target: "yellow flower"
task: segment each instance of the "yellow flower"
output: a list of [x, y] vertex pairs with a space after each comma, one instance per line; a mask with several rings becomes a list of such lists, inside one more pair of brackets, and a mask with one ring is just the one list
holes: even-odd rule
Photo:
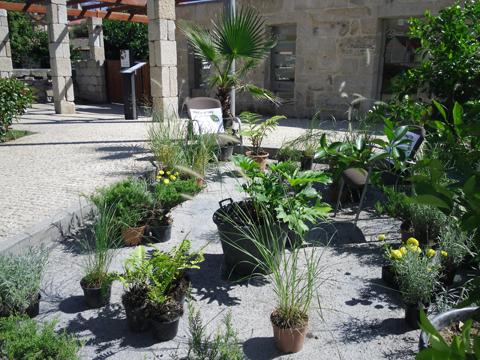
[[163, 177], [160, 176], [156, 176], [156, 179], [159, 180]]
[[448, 252], [442, 251], [441, 250], [441, 254], [445, 257], [447, 257], [448, 254], [446, 253]]
[[174, 175], [177, 176], [179, 175], [178, 170], [177, 173], [176, 171]]
[[409, 238], [407, 241], [407, 245], [412, 246], [410, 245], [419, 246], [419, 244], [418, 240], [417, 240], [414, 238]]
[[408, 250], [404, 247], [402, 247], [398, 250], [400, 251], [402, 255], [406, 255], [407, 251]]
[[430, 249], [427, 254], [429, 257], [433, 257], [435, 254], [436, 253], [435, 250], [431, 249]]
[[383, 235], [381, 235], [377, 238], [382, 241], [384, 240], [386, 236], [382, 234]]
[[166, 174], [169, 175], [172, 173], [169, 171], [167, 171]]
[[412, 251], [420, 253], [422, 251], [421, 248], [417, 247], [419, 246], [412, 245], [411, 247], [410, 245], [410, 248]]
[[391, 252], [391, 256], [396, 259], [401, 259], [402, 257], [402, 253], [398, 250], [392, 250]]
[[164, 181], [164, 184], [168, 184], [169, 182], [168, 178], [167, 180], [166, 178]]
[[159, 173], [159, 175], [164, 175], [164, 171], [160, 170]]
[[428, 111], [430, 114], [433, 110], [433, 108], [431, 105], [428, 109]]
[[431, 268], [427, 268], [428, 271], [432, 271], [432, 269]]
[[174, 175], [170, 175], [170, 180], [172, 180], [172, 181], [176, 180], [176, 177]]
[[421, 116], [425, 116], [426, 115], [426, 111], [424, 110], [421, 111]]

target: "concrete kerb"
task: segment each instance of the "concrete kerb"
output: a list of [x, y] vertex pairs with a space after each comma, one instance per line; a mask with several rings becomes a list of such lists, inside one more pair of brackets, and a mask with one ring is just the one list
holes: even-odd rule
[[[7, 255], [7, 254], [18, 255], [25, 247], [34, 246], [32, 247], [44, 246], [50, 248], [57, 244], [58, 240], [70, 234], [72, 229], [83, 224], [83, 221], [89, 219], [94, 213], [95, 207], [84, 198], [80, 197], [78, 203], [30, 228], [19, 234], [10, 238], [5, 241], [0, 243], [0, 254]], [[156, 175], [156, 168], [132, 175], [135, 177], [149, 181]]]

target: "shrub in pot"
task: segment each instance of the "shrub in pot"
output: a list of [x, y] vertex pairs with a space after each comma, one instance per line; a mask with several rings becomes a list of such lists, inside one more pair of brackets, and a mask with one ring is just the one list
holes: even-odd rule
[[295, 149], [293, 142], [284, 141], [281, 146], [277, 153], [276, 158], [279, 162], [294, 162], [298, 161], [301, 157], [302, 155], [302, 151], [297, 149]]
[[111, 292], [111, 275], [109, 272], [109, 268], [116, 255], [122, 240], [116, 230], [115, 218], [116, 206], [109, 208], [97, 208], [91, 235], [85, 231], [81, 232], [81, 236], [77, 236], [78, 242], [76, 245], [77, 250], [83, 255], [83, 263], [81, 264], [83, 271], [83, 277], [80, 283], [83, 290], [87, 305], [92, 308], [99, 308], [109, 303]]
[[22, 315], [26, 313], [31, 317], [35, 317], [39, 313], [40, 289], [40, 283], [45, 269], [48, 262], [48, 251], [45, 247], [37, 248], [30, 247], [16, 255], [6, 255], [0, 254], [0, 317], [7, 317], [14, 314]]
[[118, 228], [123, 227], [123, 235], [127, 245], [136, 245], [140, 242], [145, 228], [142, 222], [148, 215], [152, 208], [153, 204], [152, 196], [148, 189], [148, 184], [143, 180], [131, 178], [111, 184], [108, 188], [97, 189], [97, 194], [89, 196], [93, 203], [99, 208], [107, 208], [116, 207], [115, 217], [115, 221]]

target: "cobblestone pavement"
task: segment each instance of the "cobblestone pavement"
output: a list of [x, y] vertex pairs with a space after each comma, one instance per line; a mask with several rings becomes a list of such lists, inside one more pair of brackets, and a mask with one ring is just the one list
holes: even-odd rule
[[34, 104], [27, 114], [21, 117], [21, 121], [13, 125], [13, 129], [33, 131], [35, 134], [13, 141], [0, 144], [0, 169], [2, 188], [0, 195], [0, 243], [69, 207], [79, 202], [79, 194], [87, 193], [151, 166], [146, 160], [145, 147], [149, 118], [141, 117], [137, 120], [124, 120], [122, 105], [77, 105], [77, 113], [73, 115], [56, 115], [52, 104]]

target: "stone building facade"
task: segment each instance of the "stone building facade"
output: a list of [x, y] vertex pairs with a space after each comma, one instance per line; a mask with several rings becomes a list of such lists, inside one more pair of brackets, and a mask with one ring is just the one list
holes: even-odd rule
[[[276, 107], [263, 102], [254, 102], [247, 96], [236, 97], [237, 114], [245, 109], [265, 114], [279, 114], [300, 118], [311, 117], [320, 109], [325, 116], [332, 115], [338, 118], [346, 118], [349, 108], [366, 112], [375, 101], [386, 97], [382, 93], [389, 87], [385, 82], [385, 69], [390, 69], [390, 60], [385, 60], [386, 53], [397, 62], [397, 68], [414, 62], [414, 47], [409, 41], [407, 20], [411, 17], [421, 17], [427, 9], [436, 14], [442, 9], [453, 4], [454, 0], [424, 0], [420, 1], [406, 0], [236, 0], [237, 6], [253, 6], [265, 17], [266, 23], [279, 40], [279, 47], [273, 50], [262, 65], [249, 75], [248, 81], [258, 86], [279, 92], [286, 101], [284, 105]], [[190, 96], [199, 96], [207, 93], [201, 86], [202, 71], [208, 71], [208, 66], [199, 65], [189, 50], [185, 39], [177, 28], [178, 87], [180, 100]], [[191, 20], [208, 28], [212, 27], [211, 19], [222, 13], [223, 1], [176, 6], [177, 19]], [[280, 91], [282, 86], [288, 91]], [[394, 57], [395, 52], [401, 55]]]

